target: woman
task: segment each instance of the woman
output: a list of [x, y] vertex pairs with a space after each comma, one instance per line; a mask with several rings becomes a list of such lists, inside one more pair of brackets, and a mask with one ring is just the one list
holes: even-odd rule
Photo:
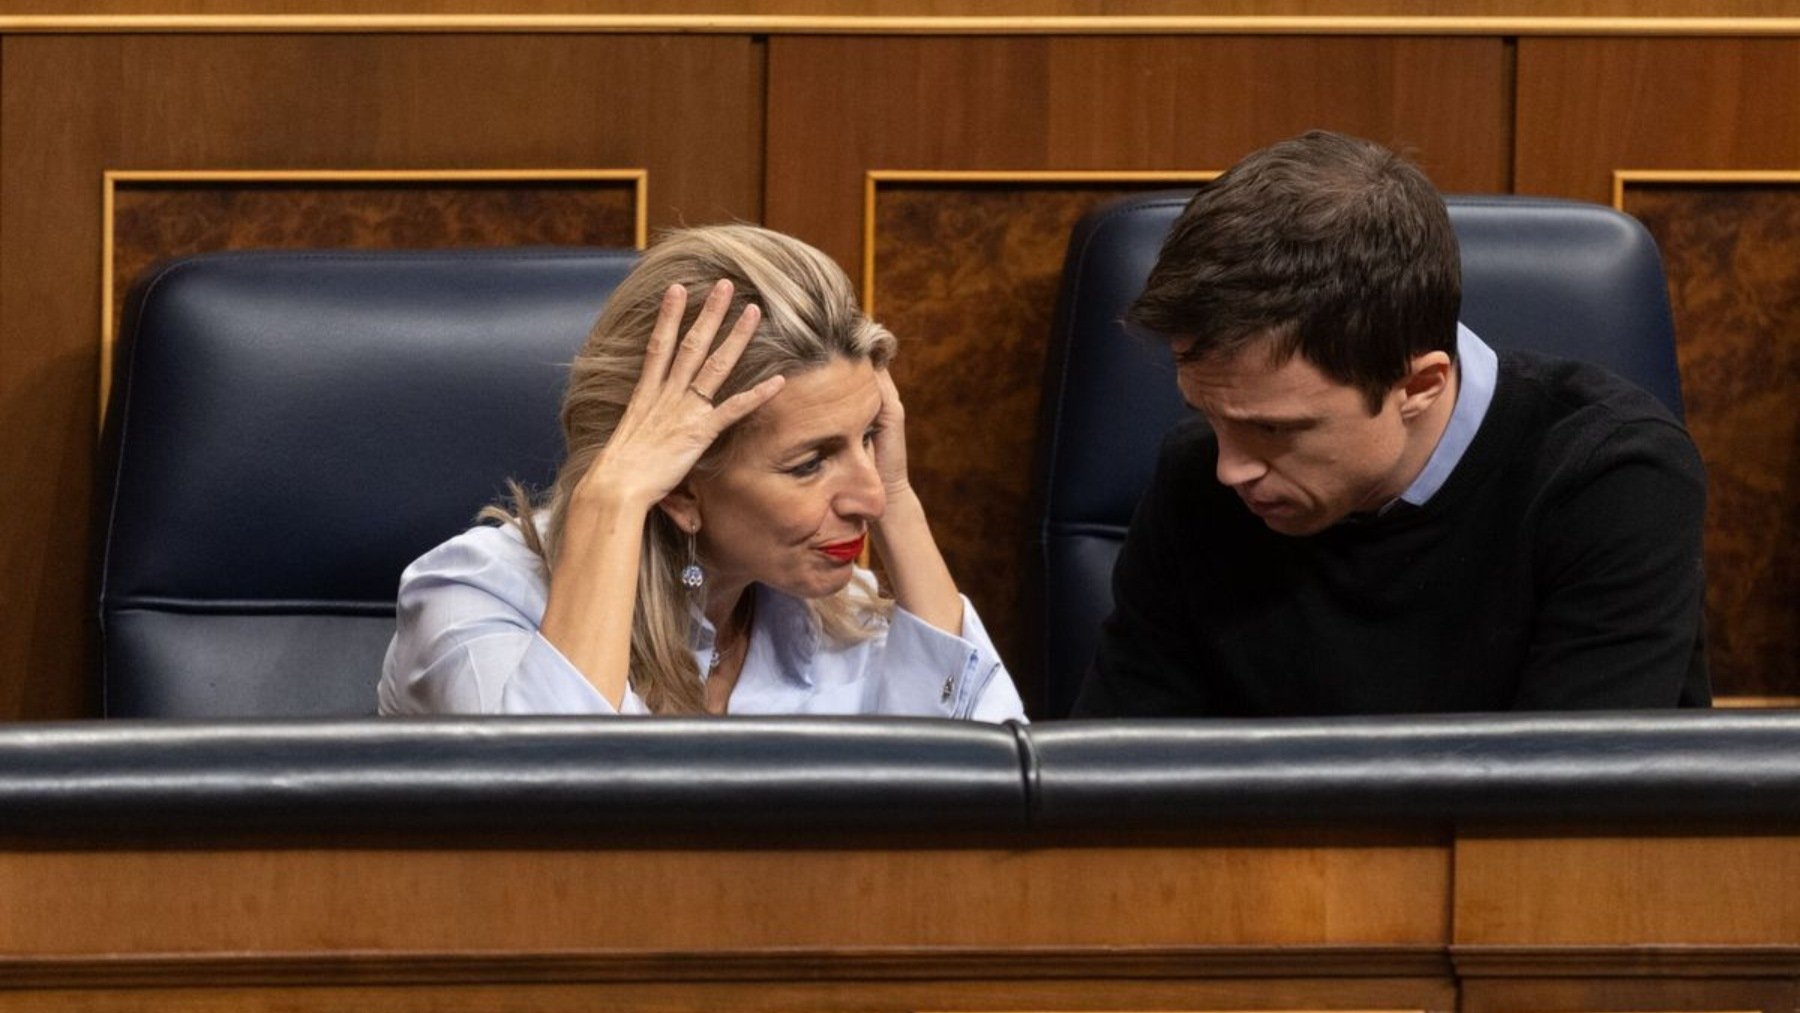
[[[616, 290], [573, 364], [562, 413], [568, 452], [545, 502], [534, 504], [515, 486], [512, 508], [483, 511], [501, 525], [472, 528], [420, 558], [401, 577], [396, 634], [387, 653], [379, 694], [382, 713], [882, 713], [1002, 720], [1023, 717], [1019, 696], [971, 606], [957, 593], [907, 476], [901, 403], [887, 371], [895, 339], [858, 310], [847, 278], [824, 254], [790, 237], [733, 224], [675, 232], [652, 248]], [[885, 564], [894, 598], [879, 597], [873, 576], [855, 565], [870, 537]]]

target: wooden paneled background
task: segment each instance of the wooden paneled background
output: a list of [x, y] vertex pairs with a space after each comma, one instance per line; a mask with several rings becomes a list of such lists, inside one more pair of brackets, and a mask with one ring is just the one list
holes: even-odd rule
[[[861, 19], [812, 0], [528, 1], [501, 16], [474, 0], [359, 2], [295, 21], [279, 0], [14, 0], [0, 16], [0, 488], [0, 719], [74, 718], [93, 714], [89, 530], [106, 290], [158, 255], [195, 249], [312, 242], [391, 246], [626, 241], [631, 213], [616, 189], [551, 186], [522, 177], [452, 193], [430, 180], [346, 188], [158, 183], [124, 186], [107, 222], [102, 197], [107, 172], [643, 171], [650, 228], [743, 218], [795, 233], [826, 250], [857, 278], [873, 255], [877, 314], [896, 328], [920, 475], [944, 549], [1005, 649], [1021, 642], [1017, 587], [1037, 390], [1062, 232], [1086, 207], [1113, 193], [1162, 185], [1134, 174], [1190, 175], [1223, 168], [1251, 149], [1315, 125], [1409, 147], [1445, 191], [1550, 194], [1609, 203], [1619, 171], [1800, 171], [1800, 4], [1791, 0], [1456, 0], [1419, 19], [1399, 0], [1170, 3], [1143, 19], [1134, 3], [1033, 0], [986, 4], [897, 0], [860, 6]], [[1800, 696], [1796, 660], [1797, 343], [1799, 182], [1666, 184], [1625, 187], [1624, 206], [1648, 222], [1668, 253], [1691, 420], [1713, 475], [1709, 620], [1718, 690], [1758, 699]], [[986, 173], [984, 181], [881, 183], [867, 252], [864, 196], [871, 173]], [[1048, 182], [1030, 173], [1098, 173], [1090, 182]], [[1037, 672], [1017, 672], [1029, 700], [1038, 693]]]

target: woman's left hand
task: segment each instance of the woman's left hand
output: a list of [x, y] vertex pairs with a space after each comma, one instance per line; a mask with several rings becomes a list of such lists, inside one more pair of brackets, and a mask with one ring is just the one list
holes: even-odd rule
[[886, 493], [885, 511], [872, 530], [876, 548], [885, 564], [898, 605], [924, 621], [954, 635], [961, 636], [963, 607], [957, 588], [931, 533], [922, 504], [910, 484], [907, 468], [903, 407], [896, 386], [885, 368], [875, 373], [882, 403], [876, 419], [875, 462]]
[[891, 502], [898, 496], [910, 495], [912, 491], [908, 474], [904, 425], [905, 413], [897, 388], [888, 370], [884, 368], [876, 372], [876, 379], [881, 398], [881, 406], [876, 419], [875, 454], [877, 469], [881, 477], [887, 497]]

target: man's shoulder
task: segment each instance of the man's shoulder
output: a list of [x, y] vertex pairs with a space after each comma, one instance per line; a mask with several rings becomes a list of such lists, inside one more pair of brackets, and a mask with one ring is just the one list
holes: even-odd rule
[[1693, 443], [1682, 423], [1655, 396], [1601, 366], [1526, 352], [1501, 352], [1498, 397], [1508, 408], [1500, 417], [1516, 427], [1534, 449], [1559, 456], [1588, 452], [1605, 445], [1624, 443], [1686, 455]]
[[1499, 352], [1499, 396], [1529, 402], [1547, 423], [1608, 418], [1623, 423], [1652, 422], [1681, 428], [1671, 411], [1649, 392], [1603, 367], [1590, 363], [1522, 351]]
[[1499, 395], [1506, 407], [1499, 415], [1500, 424], [1511, 430], [1511, 456], [1505, 467], [1539, 495], [1578, 488], [1624, 464], [1648, 464], [1663, 475], [1678, 476], [1682, 485], [1704, 482], [1703, 467], [1692, 438], [1678, 419], [1656, 397], [1605, 369], [1592, 364], [1522, 352], [1502, 353]]

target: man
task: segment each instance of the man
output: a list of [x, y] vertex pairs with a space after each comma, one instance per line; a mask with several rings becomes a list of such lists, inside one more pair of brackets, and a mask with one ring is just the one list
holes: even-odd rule
[[1253, 154], [1202, 190], [1177, 219], [1130, 320], [1171, 344], [1182, 394], [1197, 416], [1170, 434], [1115, 568], [1115, 603], [1074, 715], [1303, 715], [1704, 706], [1711, 700], [1700, 642], [1703, 470], [1689, 435], [1651, 396], [1596, 367], [1492, 349], [1459, 323], [1460, 255], [1442, 199], [1419, 169], [1376, 143], [1316, 131]]

